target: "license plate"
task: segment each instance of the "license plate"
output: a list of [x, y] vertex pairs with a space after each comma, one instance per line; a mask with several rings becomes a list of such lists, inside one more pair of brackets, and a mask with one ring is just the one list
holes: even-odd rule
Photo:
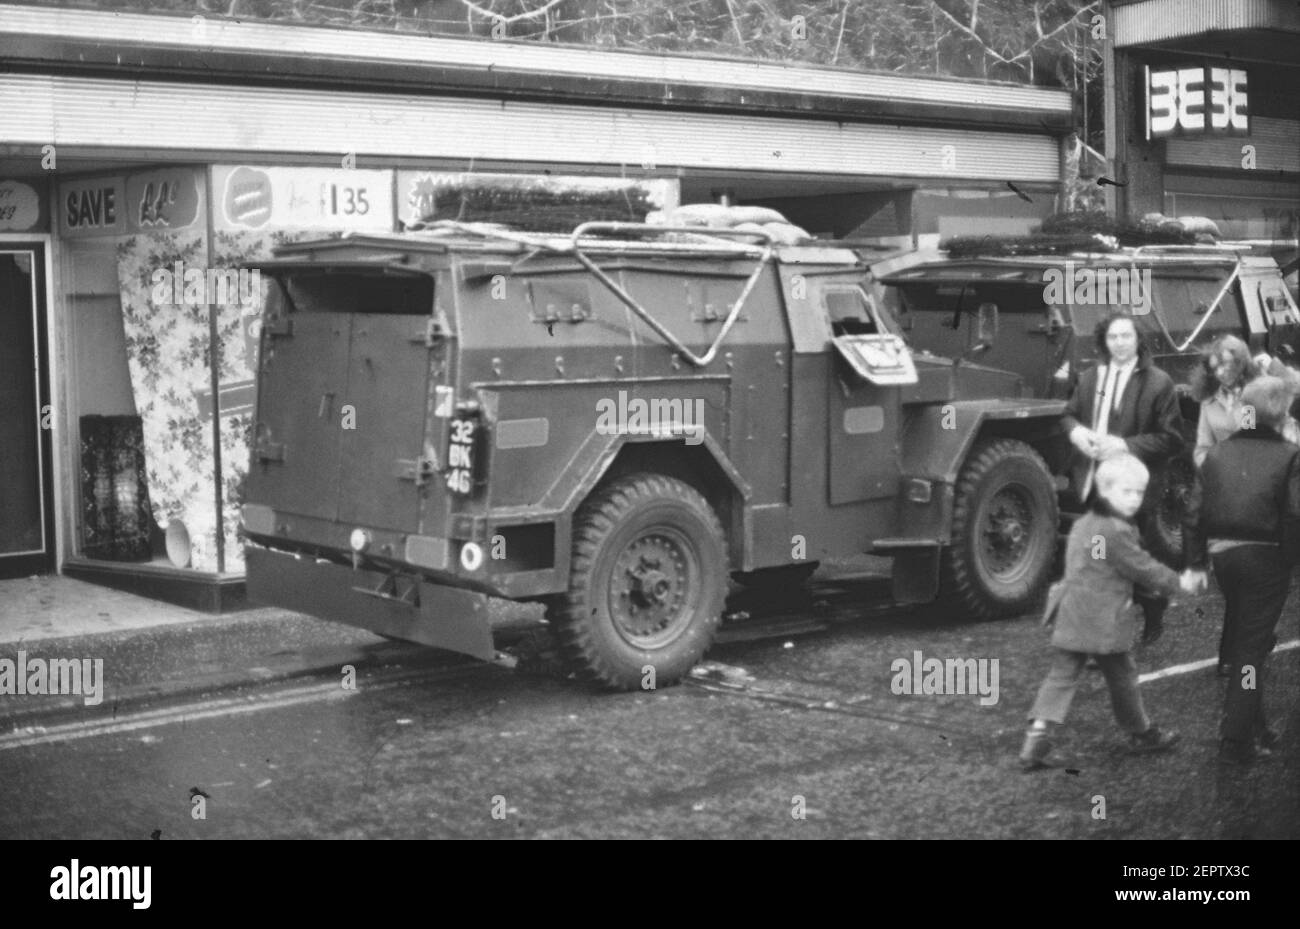
[[473, 492], [480, 479], [480, 464], [482, 455], [481, 424], [477, 417], [461, 417], [449, 419], [448, 466], [445, 479], [447, 488], [456, 494], [469, 495]]

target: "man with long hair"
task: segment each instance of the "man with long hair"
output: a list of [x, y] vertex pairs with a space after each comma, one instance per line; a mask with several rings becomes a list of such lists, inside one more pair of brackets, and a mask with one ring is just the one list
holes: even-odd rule
[[[1063, 422], [1076, 453], [1071, 464], [1072, 486], [1085, 504], [1091, 499], [1097, 463], [1124, 453], [1136, 456], [1153, 474], [1183, 447], [1182, 420], [1172, 379], [1152, 363], [1150, 352], [1139, 336], [1134, 318], [1129, 313], [1115, 312], [1103, 317], [1095, 331], [1098, 364], [1082, 373], [1067, 406]], [[1161, 635], [1168, 598], [1142, 590], [1133, 598], [1141, 605], [1145, 618], [1143, 642], [1153, 642]], [[1148, 497], [1138, 515], [1138, 524], [1149, 538], [1153, 508]]]

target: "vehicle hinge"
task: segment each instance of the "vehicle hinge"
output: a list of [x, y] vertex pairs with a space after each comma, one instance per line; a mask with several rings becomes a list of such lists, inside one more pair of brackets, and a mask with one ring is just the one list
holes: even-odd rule
[[418, 487], [428, 482], [437, 471], [437, 460], [427, 457], [420, 457], [414, 460], [406, 459], [399, 459], [394, 462], [394, 476], [400, 480], [410, 480]]
[[263, 437], [258, 437], [254, 449], [254, 456], [257, 460], [265, 462], [274, 461], [283, 462], [285, 455], [285, 444], [281, 442], [273, 442]]
[[414, 578], [393, 573], [385, 577], [374, 588], [354, 586], [352, 590], [359, 593], [396, 604], [418, 608], [420, 604], [418, 581]]
[[271, 336], [290, 337], [293, 332], [293, 324], [288, 312], [281, 311], [268, 313], [263, 321], [262, 331]]
[[424, 320], [418, 331], [409, 336], [409, 342], [421, 344], [430, 349], [450, 335], [443, 316], [433, 316]]

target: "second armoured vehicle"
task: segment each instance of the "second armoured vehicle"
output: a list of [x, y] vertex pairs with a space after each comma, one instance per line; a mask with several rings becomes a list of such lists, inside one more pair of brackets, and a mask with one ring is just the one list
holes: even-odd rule
[[1163, 472], [1152, 475], [1151, 493], [1160, 497], [1149, 544], [1158, 557], [1177, 565], [1181, 556], [1181, 518], [1192, 475], [1191, 451], [1194, 447], [1199, 409], [1186, 383], [1202, 349], [1220, 335], [1238, 334], [1254, 353], [1265, 352], [1291, 366], [1300, 365], [1300, 314], [1274, 258], [1243, 244], [1106, 247], [1085, 236], [1079, 243], [1051, 248], [1023, 243], [1011, 250], [990, 238], [987, 253], [968, 247], [958, 256], [916, 264], [878, 279], [898, 297], [884, 302], [895, 306], [900, 328], [914, 349], [946, 354], [960, 353], [979, 340], [979, 307], [996, 306], [1000, 325], [993, 348], [981, 358], [983, 363], [1018, 373], [1035, 397], [1067, 399], [1081, 371], [1096, 363], [1095, 326], [1108, 312], [1130, 311], [1155, 360], [1178, 384], [1186, 451], [1172, 460]]

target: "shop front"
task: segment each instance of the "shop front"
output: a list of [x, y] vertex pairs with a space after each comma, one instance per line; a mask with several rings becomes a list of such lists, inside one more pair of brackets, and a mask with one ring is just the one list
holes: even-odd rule
[[1173, 216], [1196, 215], [1212, 218], [1225, 238], [1272, 243], [1282, 264], [1294, 259], [1300, 227], [1300, 121], [1295, 106], [1300, 93], [1300, 65], [1294, 51], [1300, 39], [1300, 14], [1294, 4], [1256, 0], [1175, 5], [1166, 0], [1113, 1], [1110, 19], [1114, 30], [1114, 94], [1108, 94], [1110, 156], [1126, 187], [1115, 188], [1119, 211], [1137, 216], [1156, 211]]

